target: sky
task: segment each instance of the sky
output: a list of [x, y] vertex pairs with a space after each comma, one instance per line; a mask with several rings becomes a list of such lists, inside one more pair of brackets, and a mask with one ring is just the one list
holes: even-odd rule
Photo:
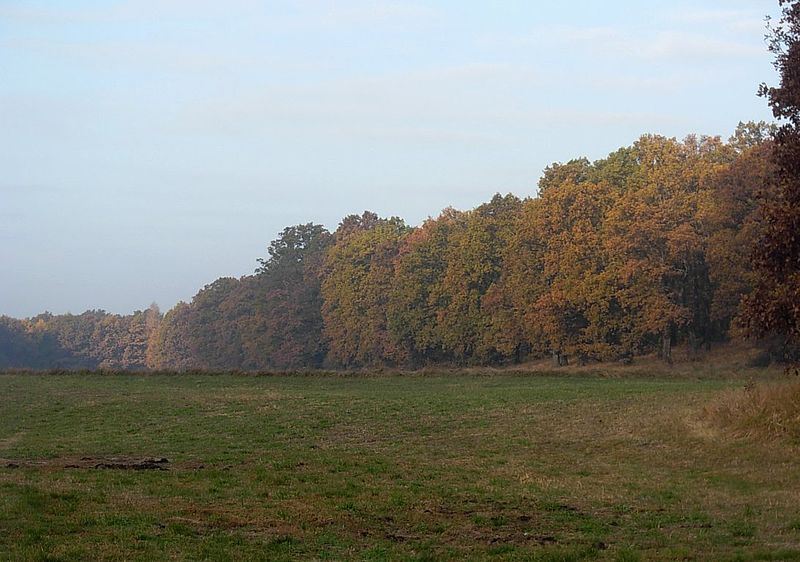
[[766, 15], [778, 15], [777, 0], [580, 1], [230, 0], [0, 1], [0, 316], [29, 317], [44, 311], [76, 314], [91, 308], [126, 314], [155, 302], [165, 311], [219, 277], [251, 274], [283, 227], [315, 221], [333, 230], [344, 216], [369, 210], [416, 225], [445, 208], [471, 209], [500, 192], [534, 197], [538, 178], [546, 165], [582, 156], [595, 160], [649, 132], [679, 138], [690, 133], [730, 136], [739, 121], [772, 119], [765, 101], [755, 94], [760, 83], [777, 81], [764, 40]]

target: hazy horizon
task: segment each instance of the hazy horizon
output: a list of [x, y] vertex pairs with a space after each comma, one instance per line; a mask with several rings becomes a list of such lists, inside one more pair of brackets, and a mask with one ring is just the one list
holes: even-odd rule
[[417, 224], [447, 206], [467, 209], [489, 200], [494, 192], [534, 195], [541, 170], [550, 163], [584, 156], [595, 160], [649, 132], [679, 138], [691, 133], [729, 136], [739, 121], [772, 119], [765, 101], [755, 96], [759, 82], [776, 82], [765, 40], [764, 15], [777, 12], [775, 5], [757, 1], [627, 2], [554, 4], [445, 2], [363, 1], [202, 2], [145, 0], [134, 2], [11, 2], [0, 5], [0, 63], [5, 79], [0, 86], [0, 161], [6, 174], [0, 182], [0, 254], [9, 274], [0, 283], [0, 315], [28, 317], [44, 311], [79, 313], [91, 308], [126, 314], [155, 302], [165, 311], [216, 278], [252, 273], [268, 245], [285, 226], [312, 221], [333, 229], [343, 216], [367, 209]]

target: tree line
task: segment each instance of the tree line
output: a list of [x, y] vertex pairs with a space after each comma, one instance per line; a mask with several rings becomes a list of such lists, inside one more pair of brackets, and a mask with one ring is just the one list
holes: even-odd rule
[[594, 163], [582, 158], [546, 167], [535, 198], [499, 195], [469, 212], [449, 208], [415, 228], [396, 217], [382, 218], [371, 212], [345, 217], [333, 233], [312, 223], [288, 227], [269, 246], [255, 273], [238, 279], [222, 277], [162, 315], [156, 306], [125, 316], [90, 310], [80, 315], [42, 315], [22, 320], [0, 316], [0, 368], [284, 369], [389, 365], [502, 364], [549, 356], [557, 363], [620, 360], [654, 352], [670, 362], [672, 346], [684, 342], [692, 352], [718, 341], [747, 336], [763, 343], [778, 359], [800, 358], [800, 0], [778, 0], [782, 17], [769, 25], [767, 40], [781, 84], [759, 88], [780, 125], [741, 123], [731, 138], [688, 136], [683, 142], [650, 134]]
[[447, 209], [414, 228], [397, 217], [383, 218], [369, 211], [344, 218], [334, 232], [312, 223], [288, 227], [270, 244], [255, 273], [241, 278], [221, 278], [204, 287], [189, 303], [180, 303], [162, 315], [156, 306], [124, 317], [93, 310], [80, 315], [43, 315], [23, 320], [0, 318], [0, 366], [42, 368], [205, 369], [251, 370], [398, 366], [510, 364], [548, 356], [556, 363], [631, 360], [638, 355], [655, 352], [669, 362], [673, 345], [686, 344], [691, 352], [748, 333], [758, 336], [776, 356], [786, 358], [796, 351], [796, 341], [779, 325], [758, 320], [760, 302], [774, 303], [775, 275], [765, 267], [752, 267], [751, 257], [764, 252], [774, 221], [766, 220], [776, 199], [785, 196], [786, 172], [775, 155], [780, 153], [780, 130], [764, 123], [746, 123], [725, 143], [719, 137], [690, 136], [682, 141], [649, 134], [595, 162], [582, 158], [546, 167], [535, 198], [499, 194], [471, 211]]

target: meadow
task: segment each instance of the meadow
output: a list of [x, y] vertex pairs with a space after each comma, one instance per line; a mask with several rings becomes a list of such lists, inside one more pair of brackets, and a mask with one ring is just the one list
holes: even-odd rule
[[709, 405], [746, 390], [747, 377], [727, 378], [699, 370], [680, 375], [634, 371], [628, 374], [580, 372], [563, 375], [480, 371], [459, 373], [259, 376], [228, 374], [0, 374], [0, 560], [614, 560], [800, 560], [800, 449], [796, 440], [743, 435], [716, 425], [707, 415]]

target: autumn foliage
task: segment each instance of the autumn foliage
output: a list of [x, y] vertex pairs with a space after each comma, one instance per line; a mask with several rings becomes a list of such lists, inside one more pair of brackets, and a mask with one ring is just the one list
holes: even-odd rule
[[[1, 319], [0, 326], [0, 365], [15, 367], [81, 366], [127, 368], [211, 369], [296, 369], [515, 363], [548, 356], [557, 364], [624, 360], [653, 351], [669, 362], [673, 345], [683, 342], [692, 352], [739, 335], [753, 313], [748, 307], [757, 298], [767, 307], [795, 299], [750, 266], [750, 255], [778, 252], [778, 246], [762, 244], [778, 224], [760, 217], [779, 212], [764, 203], [787, 195], [785, 170], [776, 162], [770, 126], [742, 123], [728, 143], [716, 137], [688, 137], [682, 141], [649, 134], [593, 163], [581, 158], [546, 168], [537, 197], [498, 196], [468, 212], [449, 209], [413, 228], [398, 218], [382, 218], [371, 212], [346, 217], [332, 234], [320, 225], [306, 224], [286, 228], [270, 246], [255, 273], [240, 279], [222, 278], [203, 288], [190, 303], [181, 303], [162, 316], [155, 308], [125, 317], [95, 311], [78, 316], [42, 316], [26, 320]], [[764, 290], [785, 300], [763, 299]]]

